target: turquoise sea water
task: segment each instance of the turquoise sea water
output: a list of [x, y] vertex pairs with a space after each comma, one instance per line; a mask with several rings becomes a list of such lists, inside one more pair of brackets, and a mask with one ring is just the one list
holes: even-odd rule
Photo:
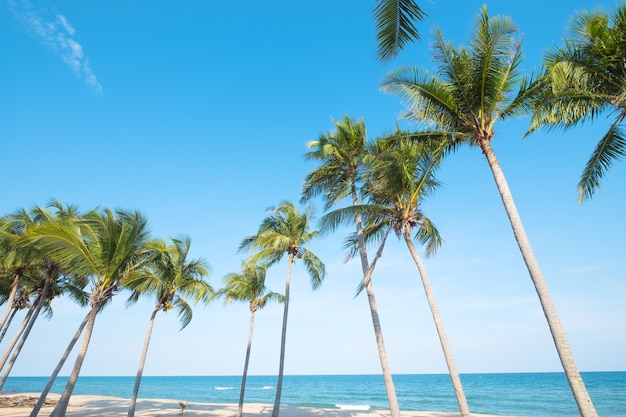
[[[576, 417], [578, 413], [565, 377], [560, 373], [510, 373], [506, 374], [465, 374], [461, 376], [471, 412], [528, 417]], [[368, 405], [375, 409], [388, 409], [382, 375], [284, 376], [281, 404], [310, 407], [334, 407], [338, 404]], [[219, 403], [238, 403], [241, 378], [234, 376], [145, 376], [142, 380], [139, 398], [168, 399], [183, 401]], [[444, 411], [458, 411], [449, 376], [443, 375], [397, 375], [393, 377], [401, 410]], [[602, 417], [626, 417], [626, 372], [589, 372], [582, 375], [597, 410]], [[130, 398], [135, 377], [80, 377], [73, 394], [102, 395]], [[245, 402], [274, 404], [276, 376], [248, 376]], [[48, 377], [9, 377], [3, 391], [28, 392], [40, 392], [47, 382]], [[64, 388], [67, 378], [59, 377], [51, 392], [61, 393]]]

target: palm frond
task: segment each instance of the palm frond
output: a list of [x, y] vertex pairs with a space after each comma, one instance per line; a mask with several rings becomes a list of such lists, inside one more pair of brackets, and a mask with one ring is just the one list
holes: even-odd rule
[[414, 0], [378, 0], [374, 12], [374, 16], [376, 23], [378, 45], [377, 52], [378, 59], [384, 62], [389, 61], [395, 57], [407, 43], [415, 40], [419, 40], [419, 33], [413, 22], [424, 20], [426, 15]]
[[618, 119], [618, 121], [612, 125], [607, 133], [603, 136], [594, 150], [584, 169], [580, 180], [578, 184], [579, 196], [579, 204], [592, 198], [593, 194], [600, 188], [600, 182], [614, 161], [622, 160], [626, 152], [626, 136], [619, 125], [622, 119]]
[[181, 326], [180, 330], [183, 330], [191, 321], [193, 316], [193, 312], [191, 307], [186, 300], [180, 297], [174, 297], [173, 304], [177, 311], [177, 312]]

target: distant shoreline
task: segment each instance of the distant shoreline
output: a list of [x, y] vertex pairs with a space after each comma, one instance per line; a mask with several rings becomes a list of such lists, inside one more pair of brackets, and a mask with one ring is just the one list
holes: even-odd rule
[[[183, 403], [174, 400], [160, 399], [138, 399], [135, 415], [139, 417], [161, 417], [179, 415], [194, 417], [208, 416], [215, 417], [231, 417], [237, 413], [238, 404], [220, 404], [196, 402], [189, 402]], [[130, 400], [125, 398], [91, 395], [77, 395], [71, 397], [66, 417], [122, 417], [127, 415]], [[388, 417], [391, 413], [387, 410], [349, 410], [336, 408], [332, 409], [307, 407], [281, 406], [280, 415], [284, 417], [318, 417], [322, 415], [333, 417]], [[250, 403], [244, 405], [243, 416], [271, 416], [273, 406], [269, 404]], [[403, 411], [402, 415], [408, 417], [460, 417], [460, 413], [456, 412], [421, 411]], [[0, 416], [7, 417], [28, 417], [33, 406], [0, 407]], [[40, 394], [34, 393], [0, 394], [3, 399], [9, 399], [13, 397], [29, 397], [36, 400]], [[53, 406], [49, 405], [41, 409], [39, 416], [46, 417], [52, 412]], [[514, 417], [512, 416], [501, 416], [471, 413], [476, 417]], [[55, 401], [59, 398], [59, 394], [49, 394], [49, 399]]]

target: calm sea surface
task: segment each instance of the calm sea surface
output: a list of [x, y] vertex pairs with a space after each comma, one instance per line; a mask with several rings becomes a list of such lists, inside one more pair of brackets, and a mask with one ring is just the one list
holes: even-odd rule
[[[471, 412], [529, 417], [576, 417], [578, 413], [565, 377], [560, 373], [512, 373], [506, 374], [465, 374], [461, 376]], [[382, 375], [347, 375], [317, 376], [284, 376], [281, 404], [309, 407], [333, 407], [337, 404], [368, 405], [375, 409], [388, 409]], [[221, 403], [238, 403], [241, 377], [192, 376], [168, 377], [147, 376], [142, 379], [140, 398], [169, 399], [183, 401]], [[444, 411], [458, 411], [449, 375], [394, 375], [394, 382], [401, 410]], [[626, 372], [589, 372], [582, 375], [597, 410], [602, 417], [626, 417]], [[80, 377], [73, 394], [102, 395], [130, 398], [135, 377]], [[245, 402], [274, 404], [276, 376], [248, 376]], [[9, 377], [3, 391], [28, 392], [40, 392], [47, 383], [47, 377]], [[61, 393], [68, 377], [59, 377], [51, 392]]]

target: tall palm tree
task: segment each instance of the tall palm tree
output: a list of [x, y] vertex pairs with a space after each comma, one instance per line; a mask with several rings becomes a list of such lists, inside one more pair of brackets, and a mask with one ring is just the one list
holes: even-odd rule
[[317, 289], [321, 285], [326, 273], [325, 266], [317, 256], [305, 246], [319, 234], [318, 230], [310, 230], [310, 223], [312, 219], [312, 210], [309, 205], [302, 213], [292, 202], [285, 201], [276, 207], [271, 207], [266, 218], [262, 221], [257, 234], [244, 238], [239, 248], [240, 251], [255, 249], [260, 251], [248, 258], [251, 263], [265, 262], [268, 267], [277, 263], [287, 254], [288, 259], [284, 299], [284, 306], [278, 380], [272, 417], [278, 417], [279, 413], [283, 379], [290, 286], [291, 272], [292, 265], [297, 259], [302, 261], [308, 273], [313, 290]]
[[541, 127], [567, 129], [587, 121], [593, 121], [605, 113], [614, 118], [608, 130], [601, 138], [586, 164], [578, 184], [579, 202], [589, 200], [600, 187], [601, 180], [614, 162], [623, 158], [626, 153], [626, 133], [622, 127], [626, 114], [626, 67], [623, 63], [626, 59], [626, 4], [622, 3], [611, 13], [581, 11], [570, 22], [570, 37], [565, 39], [563, 46], [555, 46], [544, 55], [545, 74], [537, 82], [542, 86], [534, 101], [535, 111], [529, 133]]
[[[360, 204], [359, 190], [364, 172], [363, 160], [367, 154], [367, 131], [363, 120], [358, 122], [345, 115], [342, 121], [334, 121], [335, 129], [323, 134], [315, 141], [310, 141], [307, 145], [310, 151], [304, 155], [307, 160], [317, 161], [321, 164], [312, 170], [305, 178], [302, 194], [305, 201], [317, 196], [323, 196], [326, 210], [346, 199], [350, 199], [352, 206]], [[368, 278], [365, 287], [369, 305], [387, 395], [392, 417], [398, 417], [400, 413], [399, 406], [391, 372], [388, 361], [372, 281]], [[366, 246], [363, 236], [363, 226], [360, 212], [355, 212], [351, 218], [356, 226], [357, 242], [364, 279], [364, 283], [370, 269]]]
[[122, 285], [133, 290], [128, 300], [132, 304], [143, 296], [156, 297], [156, 304], [150, 317], [134, 387], [128, 417], [134, 417], [139, 389], [156, 314], [160, 311], [166, 312], [173, 308], [177, 309], [181, 324], [181, 331], [189, 324], [192, 318], [192, 308], [184, 297], [191, 297], [195, 302], [211, 300], [214, 291], [206, 280], [208, 273], [206, 262], [201, 259], [190, 260], [188, 257], [191, 241], [189, 237], [179, 239], [173, 238], [170, 246], [164, 241], [151, 241], [146, 246], [146, 250], [150, 257], [145, 264], [143, 273], [133, 274], [121, 280]]
[[373, 163], [366, 187], [372, 209], [368, 209], [368, 233], [384, 233], [385, 229], [392, 229], [397, 236], [403, 238], [418, 269], [422, 283], [444, 354], [459, 408], [462, 417], [470, 417], [469, 408], [461, 381], [429, 278], [425, 267], [414, 244], [413, 239], [424, 245], [427, 256], [434, 254], [442, 242], [439, 233], [431, 221], [421, 210], [421, 201], [433, 192], [439, 185], [434, 176], [441, 160], [441, 153], [438, 142], [423, 142], [417, 144], [411, 141], [401, 139], [392, 141], [380, 140], [375, 144], [378, 152], [375, 158], [370, 158]]
[[373, 11], [376, 24], [377, 52], [378, 59], [385, 62], [389, 61], [395, 57], [409, 41], [419, 40], [419, 33], [413, 22], [424, 20], [426, 15], [414, 0], [377, 0], [374, 12]]
[[120, 289], [120, 281], [137, 273], [145, 259], [141, 254], [149, 236], [146, 219], [139, 212], [112, 211], [107, 209], [102, 211], [92, 211], [78, 219], [67, 219], [57, 222], [45, 222], [26, 232], [25, 237], [41, 251], [54, 260], [67, 270], [80, 276], [88, 276], [90, 283], [90, 308], [85, 320], [85, 327], [82, 346], [63, 392], [50, 417], [64, 417], [87, 351], [92, 334], [96, 317]]
[[265, 281], [267, 266], [248, 262], [244, 262], [240, 273], [230, 273], [225, 276], [224, 281], [224, 286], [219, 292], [220, 296], [223, 296], [226, 304], [236, 301], [246, 301], [249, 303], [250, 315], [248, 338], [239, 400], [237, 417], [241, 417], [243, 412], [243, 407], [247, 375], [251, 350], [253, 331], [256, 312], [264, 307], [270, 302], [284, 302], [285, 297], [281, 294], [269, 291], [265, 285]]
[[528, 97], [532, 92], [521, 77], [519, 67], [522, 61], [521, 42], [517, 39], [518, 29], [510, 19], [502, 16], [490, 18], [485, 6], [480, 13], [476, 29], [471, 38], [469, 47], [456, 48], [445, 40], [438, 29], [433, 44], [436, 67], [433, 75], [420, 68], [402, 68], [386, 75], [382, 85], [383, 91], [399, 95], [405, 100], [408, 111], [405, 117], [423, 124], [430, 124], [433, 132], [424, 132], [425, 137], [434, 134], [444, 138], [452, 151], [462, 144], [478, 147], [487, 160], [513, 230], [518, 245], [537, 293], [551, 332], [561, 362], [581, 414], [585, 417], [598, 416], [577, 368], [562, 324], [542, 273], [527, 236], [507, 182], [491, 145], [495, 134], [494, 125], [500, 120], [520, 115], [528, 111]]

